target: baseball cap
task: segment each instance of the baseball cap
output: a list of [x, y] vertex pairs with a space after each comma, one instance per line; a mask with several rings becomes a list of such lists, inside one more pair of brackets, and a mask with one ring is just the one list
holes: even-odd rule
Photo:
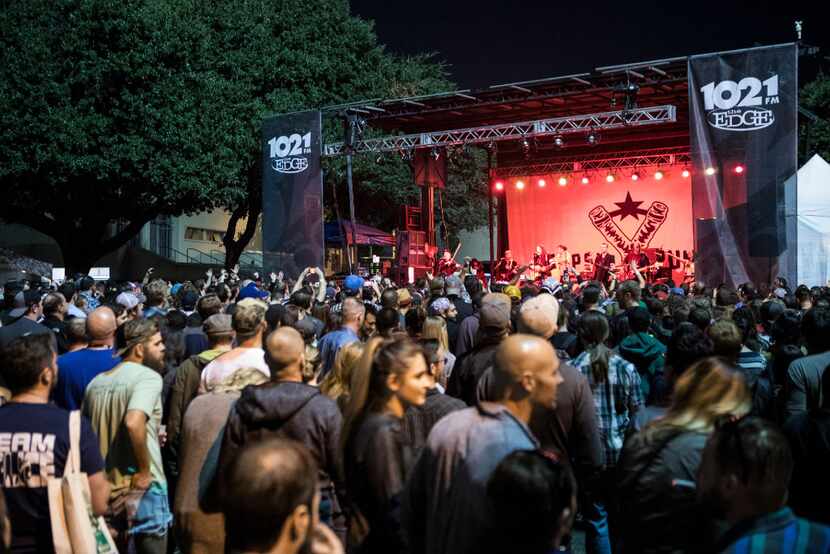
[[262, 301], [252, 298], [246, 298], [236, 304], [236, 308], [232, 317], [232, 326], [238, 335], [250, 335], [256, 332], [257, 328], [264, 319], [265, 314], [267, 310], [267, 305]]
[[397, 289], [398, 303], [400, 307], [405, 307], [409, 305], [412, 301], [412, 297], [408, 289], [404, 288], [399, 288], [401, 289]]
[[549, 277], [544, 280], [542, 284], [541, 290], [545, 291], [550, 294], [554, 295], [559, 292], [562, 287], [560, 283], [555, 278]]
[[239, 300], [243, 300], [248, 298], [257, 299], [264, 299], [268, 297], [268, 292], [260, 290], [254, 283], [249, 283], [240, 290], [238, 297]]
[[356, 275], [350, 275], [345, 278], [344, 283], [344, 289], [348, 292], [353, 294], [358, 292], [362, 288], [364, 284], [364, 279]]
[[203, 330], [207, 335], [212, 336], [230, 335], [233, 333], [232, 320], [232, 316], [227, 314], [219, 313], [208, 317], [203, 324]]
[[138, 320], [128, 321], [123, 327], [124, 346], [117, 352], [117, 355], [123, 357], [131, 348], [148, 340], [154, 335], [159, 332], [158, 324], [152, 319], [136, 319]]
[[30, 289], [25, 291], [21, 291], [16, 294], [14, 300], [14, 304], [15, 308], [8, 313], [11, 318], [17, 318], [23, 316], [31, 306], [38, 304], [42, 298], [40, 291], [34, 289]]
[[122, 306], [127, 310], [130, 310], [138, 306], [140, 302], [136, 295], [130, 292], [121, 292], [116, 298], [116, 303]]
[[460, 295], [462, 290], [462, 284], [461, 280], [458, 276], [452, 275], [445, 279], [446, 293], [448, 295]]
[[189, 290], [183, 293], [180, 300], [182, 309], [190, 311], [194, 310], [199, 297], [198, 293], [192, 290]]
[[557, 329], [557, 324], [559, 309], [559, 303], [552, 295], [540, 295], [529, 299], [523, 304], [520, 310], [518, 326], [520, 332], [526, 332], [544, 338], [549, 338], [554, 335]]
[[521, 291], [517, 286], [513, 285], [508, 285], [503, 289], [503, 293], [512, 299], [521, 300]]
[[430, 307], [433, 314], [439, 314], [446, 311], [450, 309], [452, 305], [448, 298], [442, 297], [433, 301]]
[[501, 330], [508, 328], [510, 325], [510, 309], [498, 304], [483, 304], [480, 310], [480, 327], [483, 329], [487, 328]]
[[679, 288], [674, 288], [670, 289], [670, 293], [676, 295], [681, 296], [685, 296], [684, 290], [683, 289], [678, 287]]

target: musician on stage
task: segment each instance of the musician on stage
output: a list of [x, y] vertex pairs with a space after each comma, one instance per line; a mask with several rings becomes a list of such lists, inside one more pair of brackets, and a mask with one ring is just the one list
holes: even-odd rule
[[496, 283], [509, 283], [517, 276], [519, 264], [513, 259], [512, 251], [506, 250], [503, 257], [498, 260], [493, 269], [493, 276]]
[[543, 246], [537, 245], [529, 268], [534, 272], [535, 277], [534, 281], [541, 283], [543, 280], [551, 275], [550, 258]]
[[444, 250], [442, 257], [436, 264], [436, 275], [446, 278], [460, 270], [460, 265], [453, 260], [452, 253], [448, 250]]
[[[475, 276], [481, 283], [483, 288], [486, 289], [487, 287], [486, 276], [483, 263], [479, 260], [475, 258], [471, 258], [468, 263], [469, 267], [469, 273]], [[469, 258], [465, 258], [466, 261]]]
[[554, 257], [558, 268], [565, 283], [570, 281], [570, 274], [574, 272], [572, 265], [572, 258], [565, 245], [561, 244], [557, 246], [557, 252]]
[[608, 252], [608, 243], [601, 243], [599, 252], [594, 255], [594, 274], [593, 279], [602, 284], [607, 284], [609, 273], [615, 261], [614, 256]]
[[638, 268], [644, 268], [650, 265], [648, 257], [642, 250], [640, 243], [634, 242], [629, 249], [624, 260], [624, 265], [629, 266], [633, 261]]

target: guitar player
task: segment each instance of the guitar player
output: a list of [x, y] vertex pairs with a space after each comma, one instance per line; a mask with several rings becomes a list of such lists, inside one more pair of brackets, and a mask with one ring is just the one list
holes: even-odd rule
[[599, 252], [594, 255], [594, 274], [593, 279], [603, 284], [607, 284], [610, 271], [615, 261], [614, 256], [608, 252], [608, 243], [601, 243]]

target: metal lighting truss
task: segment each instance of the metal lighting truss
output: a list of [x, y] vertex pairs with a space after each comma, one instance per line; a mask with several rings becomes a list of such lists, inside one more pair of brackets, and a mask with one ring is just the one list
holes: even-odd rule
[[[658, 106], [555, 118], [532, 121], [406, 135], [382, 137], [357, 141], [352, 149], [352, 153], [373, 153], [401, 151], [422, 148], [437, 148], [458, 145], [484, 143], [533, 137], [570, 134], [580, 132], [597, 131], [676, 122], [676, 107], [672, 105]], [[338, 142], [324, 145], [324, 156], [337, 156], [347, 154], [344, 142]]]
[[651, 166], [661, 166], [666, 167], [678, 164], [691, 164], [691, 158], [689, 150], [675, 148], [664, 150], [633, 153], [612, 157], [588, 157], [542, 163], [496, 168], [496, 178], [506, 178], [563, 173], [583, 173], [599, 171], [613, 172]]

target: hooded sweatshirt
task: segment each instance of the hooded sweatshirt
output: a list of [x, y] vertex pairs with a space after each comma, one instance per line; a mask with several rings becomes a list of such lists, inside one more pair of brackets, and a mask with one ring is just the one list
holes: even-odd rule
[[648, 404], [653, 403], [654, 394], [660, 392], [654, 389], [660, 386], [657, 382], [661, 377], [664, 369], [666, 347], [658, 340], [647, 333], [640, 332], [632, 334], [623, 339], [619, 346], [619, 354], [625, 359], [634, 365], [641, 376], [641, 391]]
[[230, 412], [220, 451], [217, 474], [219, 478], [218, 494], [224, 495], [225, 487], [222, 478], [227, 467], [241, 448], [250, 443], [256, 443], [272, 438], [283, 438], [297, 441], [307, 447], [317, 462], [320, 473], [320, 481], [324, 499], [332, 500], [325, 490], [333, 482], [339, 497], [345, 491], [337, 467], [337, 456], [342, 417], [336, 403], [321, 393], [318, 388], [298, 382], [281, 381], [246, 387]]

